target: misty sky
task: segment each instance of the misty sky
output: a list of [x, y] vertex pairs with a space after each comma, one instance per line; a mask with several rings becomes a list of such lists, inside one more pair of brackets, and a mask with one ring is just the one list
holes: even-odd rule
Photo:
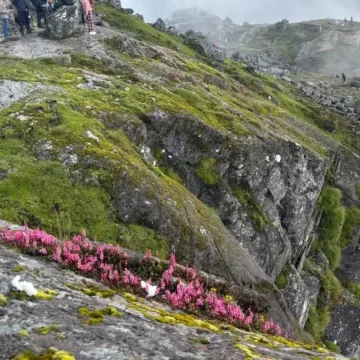
[[196, 6], [224, 18], [228, 15], [235, 23], [242, 23], [246, 21], [253, 23], [275, 22], [285, 18], [291, 21], [297, 21], [324, 18], [335, 18], [339, 19], [354, 17], [354, 20], [360, 20], [360, 0], [216, 0], [122, 0], [123, 7], [133, 8], [137, 12], [145, 16], [146, 22], [154, 22], [158, 17], [167, 18], [171, 13], [180, 8], [184, 8]]

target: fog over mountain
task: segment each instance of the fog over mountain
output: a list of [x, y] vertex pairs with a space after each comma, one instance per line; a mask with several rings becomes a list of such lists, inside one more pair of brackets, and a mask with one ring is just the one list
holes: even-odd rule
[[247, 21], [254, 23], [274, 22], [286, 18], [291, 21], [298, 21], [322, 18], [335, 18], [342, 19], [345, 17], [349, 18], [353, 16], [355, 20], [360, 20], [360, 1], [356, 0], [250, 0], [223, 0], [221, 1], [209, 0], [123, 0], [123, 6], [133, 8], [135, 11], [144, 15], [146, 21], [150, 22], [154, 21], [159, 17], [165, 18], [170, 16], [173, 12], [181, 8], [196, 7], [209, 11], [221, 17], [229, 17], [235, 22], [240, 23]]

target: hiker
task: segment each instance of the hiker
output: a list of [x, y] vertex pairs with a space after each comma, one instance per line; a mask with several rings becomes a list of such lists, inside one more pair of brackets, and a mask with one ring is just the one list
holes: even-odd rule
[[346, 82], [346, 76], [343, 72], [342, 74], [342, 78], [343, 82]]
[[84, 14], [86, 19], [87, 19], [88, 25], [88, 30], [90, 35], [96, 35], [96, 32], [94, 31], [95, 19], [93, 9], [94, 4], [94, 0], [81, 0], [81, 2]]
[[344, 20], [345, 24], [347, 23], [347, 19], [346, 16]]
[[351, 19], [350, 20], [352, 24], [353, 22], [353, 17], [351, 15]]
[[43, 14], [45, 26], [46, 24], [47, 26], [47, 1], [45, 0], [31, 0], [32, 3], [36, 9], [37, 17], [37, 25], [39, 29], [43, 28], [41, 21], [42, 16]]
[[20, 32], [23, 37], [24, 35], [24, 24], [25, 26], [28, 34], [32, 32], [30, 26], [30, 22], [29, 9], [36, 11], [36, 10], [32, 3], [28, 0], [13, 0], [13, 3], [16, 8], [17, 12], [17, 18], [20, 29]]
[[74, 0], [57, 0], [55, 3], [54, 0], [48, 0], [48, 3], [51, 9], [52, 10], [54, 11], [61, 7], [66, 6], [70, 6], [75, 4]]

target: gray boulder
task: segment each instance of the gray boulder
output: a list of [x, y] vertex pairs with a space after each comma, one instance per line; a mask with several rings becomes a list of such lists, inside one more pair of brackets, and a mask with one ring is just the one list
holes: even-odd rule
[[350, 87], [360, 88], [360, 81], [358, 80], [352, 80], [350, 83]]
[[85, 29], [80, 25], [81, 21], [81, 5], [78, 1], [75, 5], [68, 6], [64, 6], [58, 9], [52, 13], [49, 17], [47, 28], [47, 33], [48, 37], [54, 39], [59, 39], [57, 40], [68, 38], [77, 34], [81, 34]]
[[225, 52], [218, 48], [213, 44], [209, 40], [209, 39], [200, 32], [195, 32], [192, 30], [188, 30], [184, 35], [184, 42], [193, 48], [197, 51], [202, 55], [210, 58], [217, 61], [223, 61], [226, 56]]
[[165, 31], [163, 32], [167, 31], [167, 27], [164, 21], [160, 18], [157, 19], [157, 20], [152, 26], [156, 29], [160, 31]]

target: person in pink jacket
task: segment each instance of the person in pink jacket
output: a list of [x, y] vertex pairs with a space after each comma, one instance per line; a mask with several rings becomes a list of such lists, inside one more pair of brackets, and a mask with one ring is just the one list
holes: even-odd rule
[[94, 4], [94, 0], [81, 0], [82, 5], [84, 13], [88, 23], [88, 28], [90, 36], [91, 35], [95, 35], [97, 33], [94, 31], [95, 19], [93, 9]]

